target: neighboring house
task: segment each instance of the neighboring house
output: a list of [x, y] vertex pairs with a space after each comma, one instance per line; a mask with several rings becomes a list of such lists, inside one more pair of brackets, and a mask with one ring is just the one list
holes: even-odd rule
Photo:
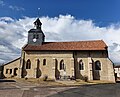
[[3, 74], [3, 65], [0, 65], [0, 79], [4, 77]]
[[120, 80], [120, 65], [116, 65], [118, 66], [114, 66], [115, 74], [115, 76], [116, 80]]
[[3, 65], [4, 69], [4, 72], [3, 73], [5, 77], [18, 77], [18, 70], [20, 66], [20, 58], [22, 57], [20, 57], [16, 59]]
[[28, 44], [27, 44], [22, 48], [21, 53], [21, 57], [15, 60], [4, 65], [4, 76], [6, 77], [10, 77], [10, 76], [14, 77], [23, 78], [41, 78], [47, 75], [49, 78], [54, 79], [59, 79], [70, 78], [81, 79], [84, 77], [88, 77], [88, 80], [104, 80], [108, 81], [115, 82], [113, 63], [109, 60], [108, 55], [108, 48], [104, 41], [100, 40], [88, 41], [83, 41], [63, 42], [46, 42], [44, 41], [45, 37], [44, 33], [42, 32], [41, 27], [42, 24], [38, 18], [34, 23], [36, 27], [36, 29], [32, 29], [28, 31]]

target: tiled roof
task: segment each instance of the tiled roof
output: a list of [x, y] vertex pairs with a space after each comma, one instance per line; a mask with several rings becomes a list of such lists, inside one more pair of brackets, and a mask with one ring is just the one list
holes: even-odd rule
[[27, 51], [30, 50], [46, 50], [44, 51], [49, 50], [50, 51], [55, 50], [59, 51], [60, 50], [68, 50], [66, 51], [71, 50], [106, 50], [107, 46], [104, 41], [100, 40], [97, 40], [93, 41], [81, 41], [67, 42], [44, 42], [43, 45], [33, 45], [27, 44], [24, 48], [23, 46], [23, 50]]
[[116, 65], [116, 66], [113, 67], [115, 68], [120, 68], [120, 65]]

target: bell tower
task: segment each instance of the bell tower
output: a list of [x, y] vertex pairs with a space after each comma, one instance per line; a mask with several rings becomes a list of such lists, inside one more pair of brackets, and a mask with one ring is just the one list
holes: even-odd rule
[[44, 43], [45, 36], [42, 30], [41, 31], [41, 26], [42, 24], [40, 20], [39, 19], [38, 17], [34, 23], [35, 27], [35, 29], [30, 29], [28, 32], [28, 44], [35, 45], [42, 45], [43, 41]]

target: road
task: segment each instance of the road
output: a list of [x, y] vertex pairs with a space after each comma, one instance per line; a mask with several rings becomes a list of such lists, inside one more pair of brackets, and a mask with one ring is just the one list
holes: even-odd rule
[[120, 97], [120, 83], [113, 84], [109, 84], [93, 85], [89, 85], [69, 87], [57, 87], [53, 86], [49, 87], [42, 87], [38, 85], [34, 85], [23, 83], [13, 81], [7, 82], [9, 81], [0, 81], [0, 97]]

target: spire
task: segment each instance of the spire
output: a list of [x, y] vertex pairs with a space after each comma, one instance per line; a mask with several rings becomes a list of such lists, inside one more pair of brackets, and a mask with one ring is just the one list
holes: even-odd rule
[[41, 29], [41, 27], [42, 23], [40, 21], [38, 17], [37, 19], [34, 23], [34, 24], [36, 28], [37, 29]]
[[28, 44], [35, 45], [42, 45], [42, 44], [44, 41], [45, 36], [42, 30], [41, 31], [41, 26], [42, 24], [39, 19], [40, 18], [37, 18], [34, 23], [34, 24], [36, 28], [34, 30], [34, 28], [29, 30], [28, 33]]

